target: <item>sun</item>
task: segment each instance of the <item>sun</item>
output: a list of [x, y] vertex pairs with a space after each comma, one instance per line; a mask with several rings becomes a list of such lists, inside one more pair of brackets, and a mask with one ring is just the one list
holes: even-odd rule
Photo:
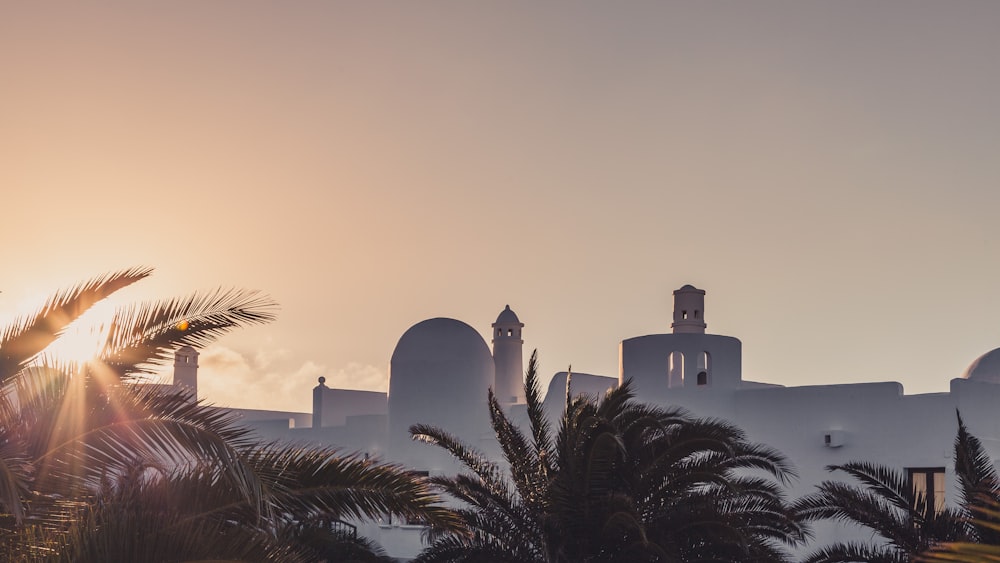
[[108, 302], [99, 302], [68, 326], [64, 332], [46, 349], [45, 354], [60, 361], [79, 363], [89, 363], [98, 359], [106, 342], [111, 318], [114, 312], [114, 307]]
[[63, 335], [46, 350], [46, 354], [62, 361], [77, 363], [89, 363], [99, 358], [104, 341], [95, 331], [89, 334], [85, 334], [81, 333]]

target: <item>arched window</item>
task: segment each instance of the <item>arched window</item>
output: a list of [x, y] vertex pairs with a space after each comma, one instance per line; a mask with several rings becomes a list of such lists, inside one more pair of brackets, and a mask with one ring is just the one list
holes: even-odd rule
[[711, 368], [711, 357], [708, 351], [704, 351], [699, 355], [698, 362], [698, 368], [703, 371], [710, 372]]
[[684, 365], [685, 358], [683, 352], [675, 351], [668, 355], [668, 388], [683, 387]]
[[704, 351], [698, 355], [698, 371], [696, 384], [699, 386], [704, 386], [709, 384], [709, 378], [711, 371], [711, 357], [708, 351]]

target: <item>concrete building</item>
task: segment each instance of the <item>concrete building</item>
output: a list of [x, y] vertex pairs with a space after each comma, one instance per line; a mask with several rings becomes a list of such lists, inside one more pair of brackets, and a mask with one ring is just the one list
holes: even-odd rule
[[[674, 308], [669, 332], [623, 339], [619, 348], [618, 375], [573, 374], [572, 391], [599, 394], [631, 377], [638, 399], [656, 404], [681, 406], [698, 416], [723, 418], [744, 429], [752, 440], [778, 448], [794, 463], [800, 478], [789, 487], [792, 498], [812, 492], [820, 481], [839, 478], [824, 467], [853, 460], [867, 460], [907, 470], [916, 486], [925, 486], [936, 502], [957, 502], [956, 482], [952, 473], [952, 444], [957, 430], [956, 410], [960, 410], [971, 432], [981, 439], [995, 461], [1000, 455], [1000, 347], [983, 355], [951, 382], [949, 392], [906, 395], [901, 384], [892, 382], [786, 387], [742, 379], [742, 344], [737, 338], [706, 333], [706, 292], [688, 284], [673, 292]], [[459, 466], [437, 448], [412, 442], [407, 431], [415, 423], [439, 425], [488, 453], [496, 453], [487, 419], [486, 390], [493, 388], [502, 404], [516, 411], [523, 402], [523, 324], [508, 305], [492, 325], [492, 352], [476, 329], [458, 320], [439, 318], [421, 321], [403, 333], [390, 357], [388, 393], [330, 389], [322, 377], [314, 391], [313, 414], [242, 410], [246, 421], [267, 437], [336, 445], [348, 451], [364, 451], [430, 474], [453, 474]], [[386, 522], [360, 529], [398, 558], [412, 557], [420, 548], [420, 526]], [[870, 532], [827, 523], [816, 526], [816, 538], [809, 549], [837, 541], [870, 539]], [[182, 348], [175, 363], [175, 382], [197, 389], [197, 352]], [[552, 377], [544, 404], [551, 417], [558, 416], [565, 400], [566, 373]]]

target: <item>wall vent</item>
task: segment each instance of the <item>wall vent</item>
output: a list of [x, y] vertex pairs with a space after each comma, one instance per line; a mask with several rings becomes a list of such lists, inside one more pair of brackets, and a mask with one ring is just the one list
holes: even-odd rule
[[831, 448], [839, 448], [845, 444], [845, 433], [841, 430], [829, 430], [823, 433], [823, 446]]

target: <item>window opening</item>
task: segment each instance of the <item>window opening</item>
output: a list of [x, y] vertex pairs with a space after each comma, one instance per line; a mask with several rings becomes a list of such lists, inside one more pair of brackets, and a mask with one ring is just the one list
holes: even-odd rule
[[926, 513], [929, 506], [937, 516], [945, 510], [945, 468], [907, 468], [907, 475], [914, 495], [915, 509]]
[[708, 351], [704, 351], [699, 355], [698, 362], [698, 369], [706, 372], [710, 371], [711, 360]]
[[[424, 518], [420, 518], [408, 517], [405, 521], [405, 525], [418, 526], [425, 526], [428, 524]], [[409, 471], [408, 473], [413, 476], [420, 480], [426, 480], [429, 476], [429, 471]]]
[[707, 373], [704, 371], [702, 371], [697, 374], [697, 385], [699, 386], [703, 386], [707, 385]]
[[682, 352], [674, 351], [668, 356], [668, 388], [683, 386], [684, 362], [684, 356]]

